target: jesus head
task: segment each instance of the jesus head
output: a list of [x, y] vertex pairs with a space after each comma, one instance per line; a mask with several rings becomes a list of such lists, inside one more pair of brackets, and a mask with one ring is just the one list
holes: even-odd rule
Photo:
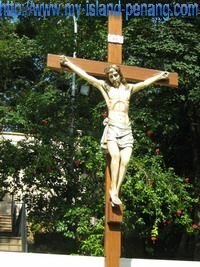
[[106, 77], [106, 81], [108, 84], [109, 85], [114, 87], [117, 88], [119, 87], [121, 83], [124, 84], [126, 84], [126, 80], [124, 79], [123, 75], [119, 66], [112, 64], [114, 65], [110, 65], [104, 70]]

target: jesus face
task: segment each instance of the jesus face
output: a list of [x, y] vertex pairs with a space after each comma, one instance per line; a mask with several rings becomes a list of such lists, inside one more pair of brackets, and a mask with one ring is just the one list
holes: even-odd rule
[[119, 87], [121, 82], [121, 78], [119, 74], [115, 69], [111, 69], [109, 73], [108, 74], [108, 78], [110, 82], [115, 88]]

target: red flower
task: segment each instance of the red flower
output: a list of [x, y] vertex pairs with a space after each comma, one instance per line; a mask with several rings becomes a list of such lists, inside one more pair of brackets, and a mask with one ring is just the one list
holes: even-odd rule
[[151, 240], [153, 243], [154, 245], [157, 240], [157, 237], [155, 236], [151, 236]]
[[182, 210], [178, 210], [176, 211], [177, 215], [180, 215], [178, 216], [182, 215], [183, 211]]
[[198, 229], [200, 227], [196, 224], [192, 224], [192, 228], [194, 229]]
[[155, 150], [155, 152], [157, 155], [160, 154], [160, 148], [158, 146]]
[[184, 181], [187, 183], [189, 183], [190, 179], [191, 178], [187, 177], [183, 179], [185, 180]]

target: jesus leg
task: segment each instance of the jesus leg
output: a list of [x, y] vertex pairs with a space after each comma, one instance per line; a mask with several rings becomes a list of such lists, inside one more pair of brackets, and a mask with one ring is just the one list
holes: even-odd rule
[[108, 141], [107, 144], [109, 153], [111, 157], [111, 163], [110, 167], [111, 173], [111, 185], [110, 194], [111, 200], [114, 204], [119, 205], [122, 203], [118, 197], [117, 188], [119, 170], [120, 158], [120, 152], [117, 143], [114, 141]]
[[117, 194], [119, 194], [120, 188], [125, 176], [128, 165], [132, 152], [132, 147], [127, 147], [120, 150], [120, 160], [119, 171], [117, 185], [116, 190], [117, 188]]

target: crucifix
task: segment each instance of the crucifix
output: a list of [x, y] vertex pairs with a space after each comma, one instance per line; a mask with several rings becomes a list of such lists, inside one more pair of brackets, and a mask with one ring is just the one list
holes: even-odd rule
[[[161, 71], [156, 70], [124, 65], [122, 63], [122, 46], [123, 42], [122, 29], [122, 16], [109, 15], [108, 20], [108, 54], [107, 58], [108, 62], [103, 62], [78, 58], [64, 57], [61, 66], [61, 57], [58, 55], [48, 54], [47, 66], [57, 71], [63, 71], [67, 66], [67, 70], [71, 69], [99, 89], [102, 93], [109, 109], [109, 119], [115, 121], [119, 124], [121, 119], [128, 125], [122, 134], [127, 136], [125, 141], [128, 149], [125, 154], [131, 152], [133, 140], [132, 141], [127, 112], [127, 108], [129, 101], [131, 91], [138, 91], [146, 85], [156, 82], [161, 85], [164, 85], [170, 87], [178, 87], [178, 77], [177, 73], [171, 73], [167, 74], [167, 79], [165, 79], [166, 72], [158, 75]], [[112, 168], [112, 155], [114, 142], [110, 127], [110, 135], [108, 145], [108, 151], [107, 162], [105, 174], [105, 234], [104, 245], [105, 267], [120, 267], [121, 245], [121, 232], [120, 228], [122, 220], [122, 212], [123, 214], [122, 204], [119, 198], [114, 195], [112, 190], [114, 178], [114, 168]], [[107, 78], [111, 85], [108, 89], [107, 93], [104, 92], [104, 82], [93, 77], [105, 77], [105, 68], [107, 71]], [[132, 86], [126, 85], [119, 85], [122, 77], [129, 81], [140, 82]], [[117, 101], [116, 102], [115, 92], [118, 96]], [[108, 68], [108, 64], [118, 64], [109, 66]], [[109, 106], [111, 102], [111, 107]]]

